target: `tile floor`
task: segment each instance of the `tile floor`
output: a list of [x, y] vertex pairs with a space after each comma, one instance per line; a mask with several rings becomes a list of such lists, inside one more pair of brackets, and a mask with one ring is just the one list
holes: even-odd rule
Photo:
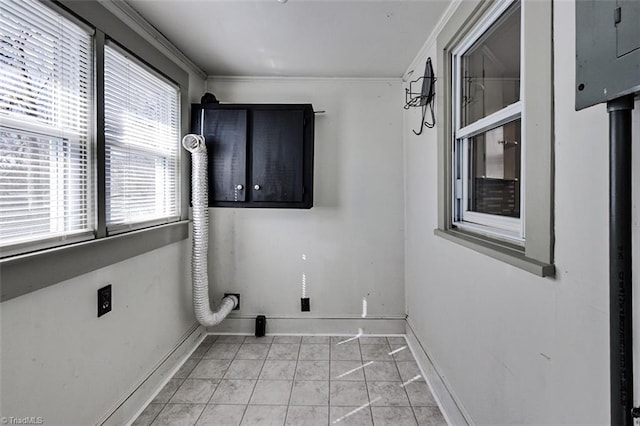
[[209, 335], [135, 421], [133, 425], [310, 425], [447, 425], [434, 400], [403, 337], [285, 336], [268, 336], [259, 338], [233, 335]]

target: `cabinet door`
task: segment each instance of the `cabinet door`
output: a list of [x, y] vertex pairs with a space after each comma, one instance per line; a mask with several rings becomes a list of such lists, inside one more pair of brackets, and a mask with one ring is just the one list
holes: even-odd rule
[[261, 110], [257, 109], [252, 112], [252, 163], [251, 167], [252, 177], [251, 197], [253, 201], [274, 202], [301, 202], [303, 198], [303, 191], [304, 115], [302, 110]]
[[209, 195], [210, 201], [223, 201], [240, 202], [244, 201], [247, 189], [246, 174], [247, 118], [247, 110], [205, 109], [203, 132], [207, 143], [209, 166]]

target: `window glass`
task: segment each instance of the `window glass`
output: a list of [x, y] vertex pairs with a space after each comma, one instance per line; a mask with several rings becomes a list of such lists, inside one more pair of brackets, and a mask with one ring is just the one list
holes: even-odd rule
[[520, 99], [520, 3], [516, 2], [467, 50], [461, 56], [461, 126], [464, 127], [505, 107], [516, 102]]
[[514, 121], [469, 138], [468, 148], [469, 152], [468, 171], [469, 180], [468, 185], [468, 210], [481, 213], [520, 218], [520, 160], [521, 156], [520, 131], [520, 119]]
[[92, 94], [92, 32], [37, 2], [28, 1], [14, 2], [4, 2], [0, 12], [0, 221], [0, 244], [5, 255], [35, 241], [59, 242], [84, 235], [92, 235], [93, 228], [90, 137]]

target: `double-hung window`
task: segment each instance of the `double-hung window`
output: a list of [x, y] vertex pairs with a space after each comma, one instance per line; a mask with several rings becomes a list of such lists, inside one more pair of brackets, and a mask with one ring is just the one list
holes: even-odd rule
[[32, 250], [93, 237], [94, 219], [91, 178], [93, 102], [93, 31], [72, 21], [37, 2], [9, 2], [3, 3], [0, 19], [0, 246], [3, 256], [10, 255], [28, 248]]
[[[36, 1], [26, 0], [21, 2], [8, 1], [3, 9], [0, 54], [0, 188], [0, 245], [4, 256], [95, 237], [99, 228], [107, 229], [104, 236], [180, 219], [179, 163], [180, 91], [178, 86], [147, 66], [110, 40], [103, 44], [104, 66], [94, 71], [94, 30]], [[104, 121], [104, 134], [97, 138], [104, 141], [104, 155], [94, 155], [97, 141], [93, 133], [95, 119]], [[95, 90], [93, 75], [101, 72], [104, 77], [104, 91], [93, 98]], [[94, 117], [94, 102], [104, 103], [104, 117]], [[106, 192], [102, 197], [95, 188], [103, 182]], [[97, 206], [104, 206], [104, 219], [99, 218]], [[105, 167], [97, 168], [95, 159]]]
[[184, 128], [189, 76], [185, 71], [126, 25], [97, 1], [79, 1], [2, 0], [0, 11], [0, 282], [0, 300], [6, 300], [186, 238], [188, 233], [186, 199], [182, 195], [184, 168], [180, 167], [180, 132]]
[[437, 37], [437, 49], [438, 137], [439, 166], [438, 171], [439, 198], [437, 235], [492, 257], [542, 276], [553, 275], [553, 83], [552, 1], [497, 0], [493, 2], [460, 2]]
[[519, 1], [494, 10], [460, 45], [453, 53], [454, 87], [453, 117], [454, 121], [454, 192], [453, 221], [456, 226], [522, 244], [524, 240], [524, 231], [522, 217], [523, 209], [521, 161], [523, 141], [521, 131], [522, 105], [521, 95], [520, 14], [521, 10]]

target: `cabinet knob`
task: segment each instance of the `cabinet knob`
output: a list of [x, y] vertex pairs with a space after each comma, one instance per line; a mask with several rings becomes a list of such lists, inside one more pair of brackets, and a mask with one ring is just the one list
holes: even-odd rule
[[261, 189], [261, 186], [257, 184], [253, 186], [255, 187], [254, 188], [256, 191]]
[[241, 184], [237, 184], [239, 185], [236, 185], [236, 189], [239, 190], [243, 190], [244, 188], [245, 187]]

